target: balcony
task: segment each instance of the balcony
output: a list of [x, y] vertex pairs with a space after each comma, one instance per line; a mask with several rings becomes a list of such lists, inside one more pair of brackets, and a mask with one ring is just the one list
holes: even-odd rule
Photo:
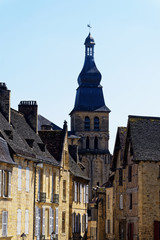
[[41, 202], [46, 202], [46, 193], [44, 192], [39, 192], [38, 195], [38, 201]]
[[59, 203], [59, 194], [54, 194], [53, 199], [53, 203]]

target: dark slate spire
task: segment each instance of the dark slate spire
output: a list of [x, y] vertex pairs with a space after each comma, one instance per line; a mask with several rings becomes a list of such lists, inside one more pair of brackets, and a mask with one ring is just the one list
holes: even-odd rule
[[78, 80], [79, 87], [78, 87], [76, 96], [75, 105], [73, 111], [75, 110], [82, 111], [93, 111], [97, 110], [102, 111], [106, 111], [110, 112], [110, 111], [105, 105], [103, 94], [102, 87], [100, 84], [101, 78], [101, 74], [97, 68], [94, 59], [94, 47], [95, 43], [93, 38], [90, 33], [86, 39], [84, 44], [85, 46], [85, 59], [83, 68], [79, 75]]

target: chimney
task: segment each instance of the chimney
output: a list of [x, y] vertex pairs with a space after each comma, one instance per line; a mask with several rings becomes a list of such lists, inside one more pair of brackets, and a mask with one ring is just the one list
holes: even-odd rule
[[10, 114], [11, 116], [10, 111], [10, 90], [8, 90], [5, 83], [0, 82], [0, 111], [8, 121], [10, 124]]
[[38, 131], [38, 106], [36, 102], [37, 101], [21, 101], [19, 105], [18, 106], [18, 111], [23, 114], [27, 122], [33, 130], [37, 133]]

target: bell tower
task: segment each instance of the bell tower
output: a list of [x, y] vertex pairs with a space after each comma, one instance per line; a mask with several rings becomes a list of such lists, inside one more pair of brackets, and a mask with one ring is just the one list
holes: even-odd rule
[[85, 40], [85, 58], [84, 65], [78, 77], [78, 86], [76, 94], [75, 104], [73, 109], [70, 114], [71, 118], [71, 132], [80, 137], [79, 146], [79, 154], [80, 160], [87, 170], [88, 176], [90, 179], [90, 191], [89, 195], [91, 200], [92, 194], [92, 188], [97, 185], [101, 185], [108, 180], [110, 157], [110, 153], [108, 148], [109, 134], [109, 116], [110, 110], [105, 104], [102, 88], [100, 84], [102, 78], [101, 74], [97, 68], [94, 59], [94, 49], [95, 43], [93, 38], [90, 33]]

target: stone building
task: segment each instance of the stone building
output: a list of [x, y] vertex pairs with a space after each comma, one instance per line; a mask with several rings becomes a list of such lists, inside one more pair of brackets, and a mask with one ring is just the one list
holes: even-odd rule
[[108, 178], [110, 157], [110, 153], [108, 148], [109, 134], [109, 116], [110, 110], [105, 104], [102, 88], [100, 84], [101, 78], [101, 74], [97, 68], [94, 59], [94, 47], [95, 43], [90, 33], [89, 34], [84, 43], [85, 47], [85, 59], [83, 68], [79, 75], [78, 80], [78, 86], [76, 95], [75, 104], [73, 109], [70, 114], [71, 118], [71, 132], [76, 136], [80, 137], [79, 146], [79, 157], [81, 162], [87, 170], [88, 176], [90, 179], [89, 198], [92, 199], [92, 187], [97, 185], [101, 185], [106, 182]]
[[[114, 216], [114, 225], [115, 239], [126, 240], [143, 240], [141, 239], [149, 240], [153, 239], [158, 240], [160, 235], [160, 185], [159, 181], [160, 175], [160, 118], [153, 117], [133, 116], [129, 116], [127, 130], [124, 128], [119, 129], [116, 141], [113, 159], [112, 169], [115, 174], [113, 187], [114, 191], [114, 202], [113, 206]], [[126, 140], [124, 145], [125, 135], [126, 133]]]
[[[40, 239], [43, 235], [50, 239], [51, 232], [47, 233], [49, 221], [52, 216], [46, 213], [48, 211], [53, 212], [57, 206], [50, 199], [52, 191], [51, 192], [51, 183], [49, 186], [49, 179], [51, 178], [52, 172], [59, 172], [60, 167], [59, 164], [47, 150], [44, 145], [37, 132], [37, 105], [35, 101], [23, 101], [20, 103], [18, 111], [10, 108], [10, 89], [9, 91], [4, 83], [0, 83], [0, 150], [1, 148], [0, 157], [0, 239], [21, 239], [21, 235], [25, 234], [28, 239]], [[42, 171], [43, 186], [40, 187], [37, 176], [38, 167], [43, 166], [43, 173]], [[53, 220], [50, 224], [50, 232], [54, 226]], [[47, 174], [46, 170], [49, 171]]]

